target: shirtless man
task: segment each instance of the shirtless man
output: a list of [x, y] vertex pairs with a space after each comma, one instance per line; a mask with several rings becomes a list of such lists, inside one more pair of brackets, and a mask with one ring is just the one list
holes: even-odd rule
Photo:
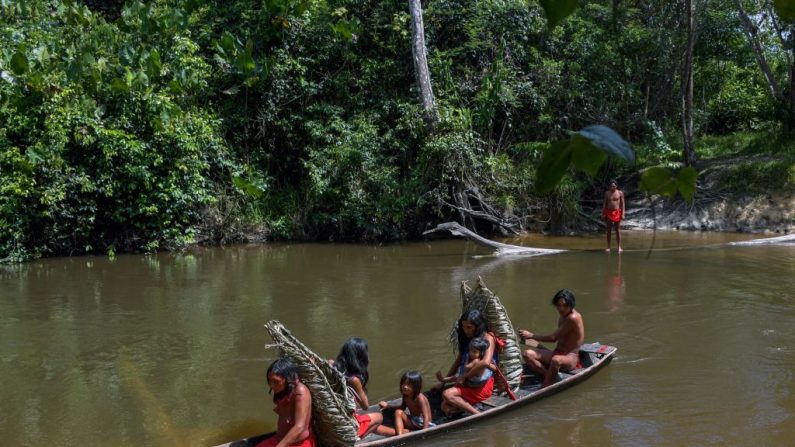
[[616, 238], [619, 252], [622, 252], [620, 230], [620, 225], [625, 213], [625, 206], [624, 193], [618, 189], [617, 182], [612, 180], [607, 191], [605, 192], [604, 197], [602, 213], [606, 225], [607, 247], [605, 251], [611, 251], [611, 230], [615, 227]]
[[561, 289], [554, 295], [552, 302], [560, 315], [557, 329], [552, 335], [536, 335], [526, 330], [519, 330], [518, 335], [523, 340], [532, 340], [542, 342], [557, 342], [554, 351], [540, 347], [528, 349], [523, 354], [524, 361], [536, 372], [544, 377], [542, 388], [555, 382], [559, 370], [568, 371], [579, 367], [579, 350], [584, 341], [584, 324], [581, 314], [575, 310], [575, 298], [573, 293], [567, 289]]

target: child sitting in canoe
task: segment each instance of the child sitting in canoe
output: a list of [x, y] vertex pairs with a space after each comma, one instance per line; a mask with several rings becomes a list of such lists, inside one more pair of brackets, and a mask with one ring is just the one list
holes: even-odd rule
[[[493, 387], [493, 370], [495, 367], [492, 362], [485, 364], [481, 361], [486, 354], [490, 346], [489, 342], [482, 336], [476, 336], [470, 341], [468, 351], [462, 358], [457, 374], [445, 377], [444, 378], [439, 370], [437, 373], [437, 379], [442, 383], [455, 383], [460, 392], [462, 398], [468, 402], [477, 402], [484, 399], [479, 394], [484, 394], [481, 389], [490, 383]], [[448, 415], [461, 407], [452, 406], [446, 400], [442, 402], [442, 411]], [[491, 387], [487, 390], [488, 398], [491, 394]], [[474, 393], [479, 395], [469, 396]]]
[[362, 438], [373, 432], [382, 422], [382, 414], [378, 412], [367, 412], [369, 405], [366, 389], [369, 377], [368, 369], [369, 365], [369, 353], [367, 341], [357, 337], [350, 337], [343, 345], [336, 359], [330, 362], [345, 375], [347, 385], [353, 390], [354, 398], [358, 409], [353, 415], [359, 425], [357, 435]]
[[400, 380], [400, 391], [402, 395], [402, 400], [399, 405], [391, 406], [385, 401], [378, 402], [382, 410], [395, 410], [395, 429], [381, 425], [376, 432], [383, 436], [388, 436], [401, 435], [408, 431], [424, 429], [433, 425], [431, 421], [432, 416], [430, 404], [427, 398], [422, 392], [422, 377], [419, 372], [411, 370], [404, 373]]

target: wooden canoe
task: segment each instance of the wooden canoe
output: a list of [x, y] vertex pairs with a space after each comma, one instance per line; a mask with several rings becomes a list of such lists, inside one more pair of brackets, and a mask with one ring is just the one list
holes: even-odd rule
[[[430, 391], [426, 392], [433, 410], [433, 421], [436, 425], [423, 430], [412, 431], [399, 436], [387, 437], [371, 434], [355, 443], [355, 447], [381, 447], [401, 445], [438, 435], [526, 405], [557, 393], [587, 379], [611, 361], [617, 351], [616, 347], [594, 343], [583, 345], [580, 352], [581, 368], [568, 372], [559, 374], [559, 381], [549, 387], [541, 388], [541, 378], [529, 373], [524, 376], [520, 387], [516, 394], [517, 400], [512, 400], [504, 395], [496, 395], [476, 405], [482, 413], [449, 419], [440, 412], [441, 397], [439, 392]], [[220, 445], [216, 447], [254, 447], [257, 443], [274, 434], [268, 433]], [[389, 413], [384, 413], [385, 424], [392, 426]], [[379, 411], [378, 406], [374, 404], [369, 411]]]

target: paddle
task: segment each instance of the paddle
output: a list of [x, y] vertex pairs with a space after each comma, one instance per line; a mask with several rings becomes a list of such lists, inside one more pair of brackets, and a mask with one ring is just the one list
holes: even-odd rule
[[495, 365], [493, 370], [497, 379], [498, 379], [508, 394], [509, 398], [512, 400], [517, 400], [517, 398], [511, 389], [510, 385], [499, 367], [500, 366]]

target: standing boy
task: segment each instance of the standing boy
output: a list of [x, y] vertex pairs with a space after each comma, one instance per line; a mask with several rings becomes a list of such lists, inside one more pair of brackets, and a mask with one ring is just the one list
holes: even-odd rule
[[605, 220], [607, 236], [607, 246], [606, 251], [611, 251], [611, 233], [613, 227], [615, 229], [618, 251], [622, 253], [620, 230], [620, 224], [625, 212], [625, 204], [624, 193], [618, 189], [617, 182], [613, 179], [610, 183], [609, 188], [605, 193], [603, 203], [602, 216]]

